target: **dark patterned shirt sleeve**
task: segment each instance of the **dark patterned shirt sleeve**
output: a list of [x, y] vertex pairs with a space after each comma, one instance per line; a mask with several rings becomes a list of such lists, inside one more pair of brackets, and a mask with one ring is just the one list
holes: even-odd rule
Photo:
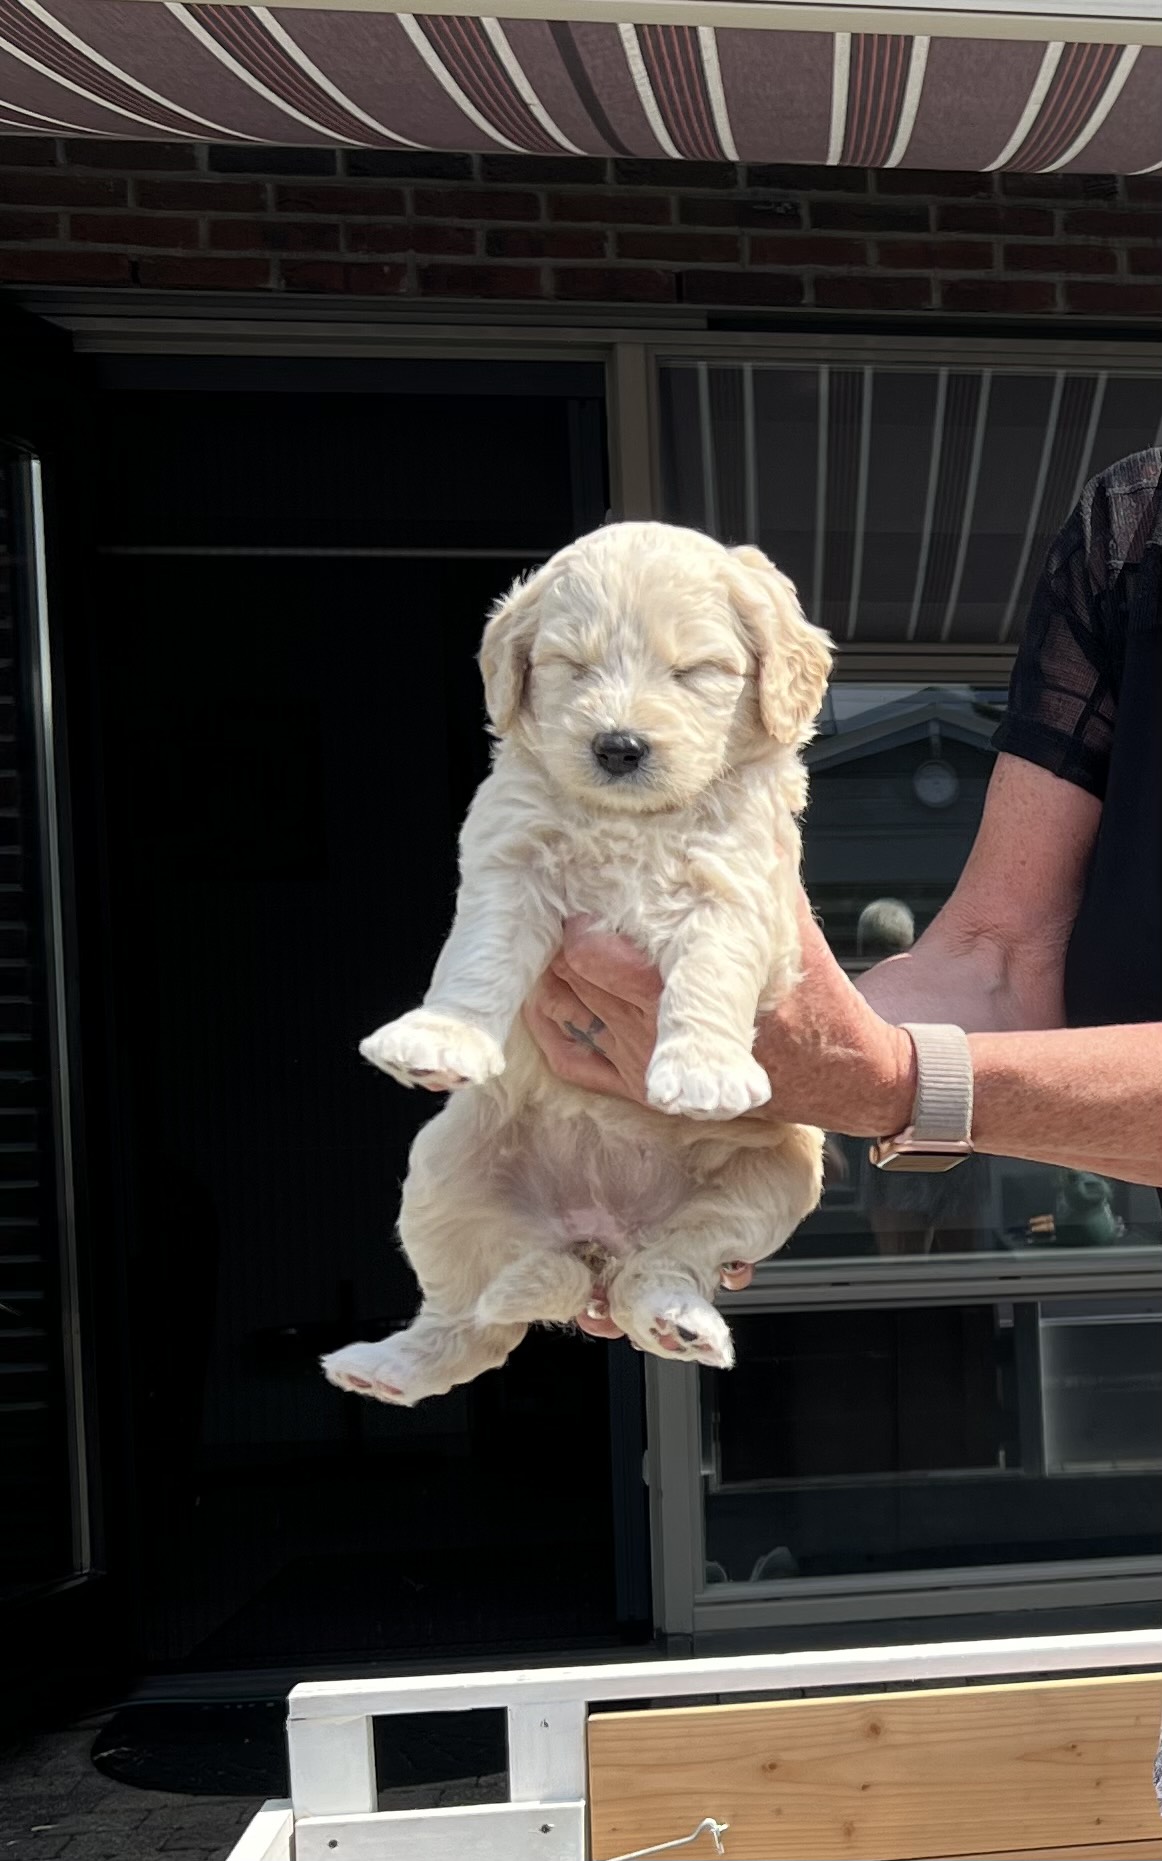
[[1111, 533], [1108, 489], [1104, 475], [1087, 487], [1079, 504], [1054, 541], [1034, 593], [1025, 631], [1012, 674], [1007, 715], [994, 739], [994, 748], [1038, 765], [1100, 798], [1104, 797], [1116, 711], [1107, 630], [1110, 569], [1119, 552]]

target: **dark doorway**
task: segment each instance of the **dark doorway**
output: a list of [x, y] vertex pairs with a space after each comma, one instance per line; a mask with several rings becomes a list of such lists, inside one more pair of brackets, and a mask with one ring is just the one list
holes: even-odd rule
[[[119, 1180], [114, 1216], [124, 1253], [127, 1315], [123, 1354], [133, 1445], [131, 1500], [141, 1658], [154, 1672], [303, 1667], [602, 1644], [643, 1628], [629, 1595], [612, 1482], [609, 1352], [573, 1337], [532, 1335], [504, 1371], [409, 1414], [338, 1396], [314, 1368], [318, 1351], [410, 1315], [415, 1288], [390, 1239], [408, 1142], [432, 1105], [371, 1074], [355, 1053], [359, 1036], [419, 997], [452, 909], [456, 827], [488, 760], [475, 651], [488, 602], [518, 573], [605, 514], [602, 371], [564, 364], [139, 362], [105, 367], [94, 676], [105, 843], [108, 943], [99, 980], [110, 1001]], [[619, 1444], [641, 1418], [618, 1413]]]

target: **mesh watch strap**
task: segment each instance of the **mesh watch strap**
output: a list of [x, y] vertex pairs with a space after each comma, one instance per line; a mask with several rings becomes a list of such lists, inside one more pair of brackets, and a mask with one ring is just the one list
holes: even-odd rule
[[966, 1033], [957, 1026], [935, 1024], [903, 1025], [916, 1050], [918, 1083], [910, 1131], [911, 1143], [968, 1143], [971, 1139], [973, 1104], [973, 1067]]

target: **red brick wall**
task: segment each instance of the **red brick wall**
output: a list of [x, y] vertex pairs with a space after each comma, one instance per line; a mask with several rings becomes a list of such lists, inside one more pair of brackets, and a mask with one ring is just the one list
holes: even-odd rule
[[467, 299], [725, 307], [1162, 318], [1162, 176], [982, 175], [699, 164], [144, 143], [116, 144], [12, 138], [0, 141], [0, 283], [357, 294], [433, 300]]

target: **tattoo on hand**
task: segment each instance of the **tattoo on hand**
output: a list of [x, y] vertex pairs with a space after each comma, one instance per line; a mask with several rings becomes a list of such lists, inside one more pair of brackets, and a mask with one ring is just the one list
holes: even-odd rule
[[593, 1016], [587, 1029], [581, 1029], [569, 1020], [563, 1024], [564, 1030], [571, 1040], [586, 1047], [600, 1057], [607, 1057], [598, 1043], [598, 1038], [605, 1030], [605, 1024], [599, 1017]]

